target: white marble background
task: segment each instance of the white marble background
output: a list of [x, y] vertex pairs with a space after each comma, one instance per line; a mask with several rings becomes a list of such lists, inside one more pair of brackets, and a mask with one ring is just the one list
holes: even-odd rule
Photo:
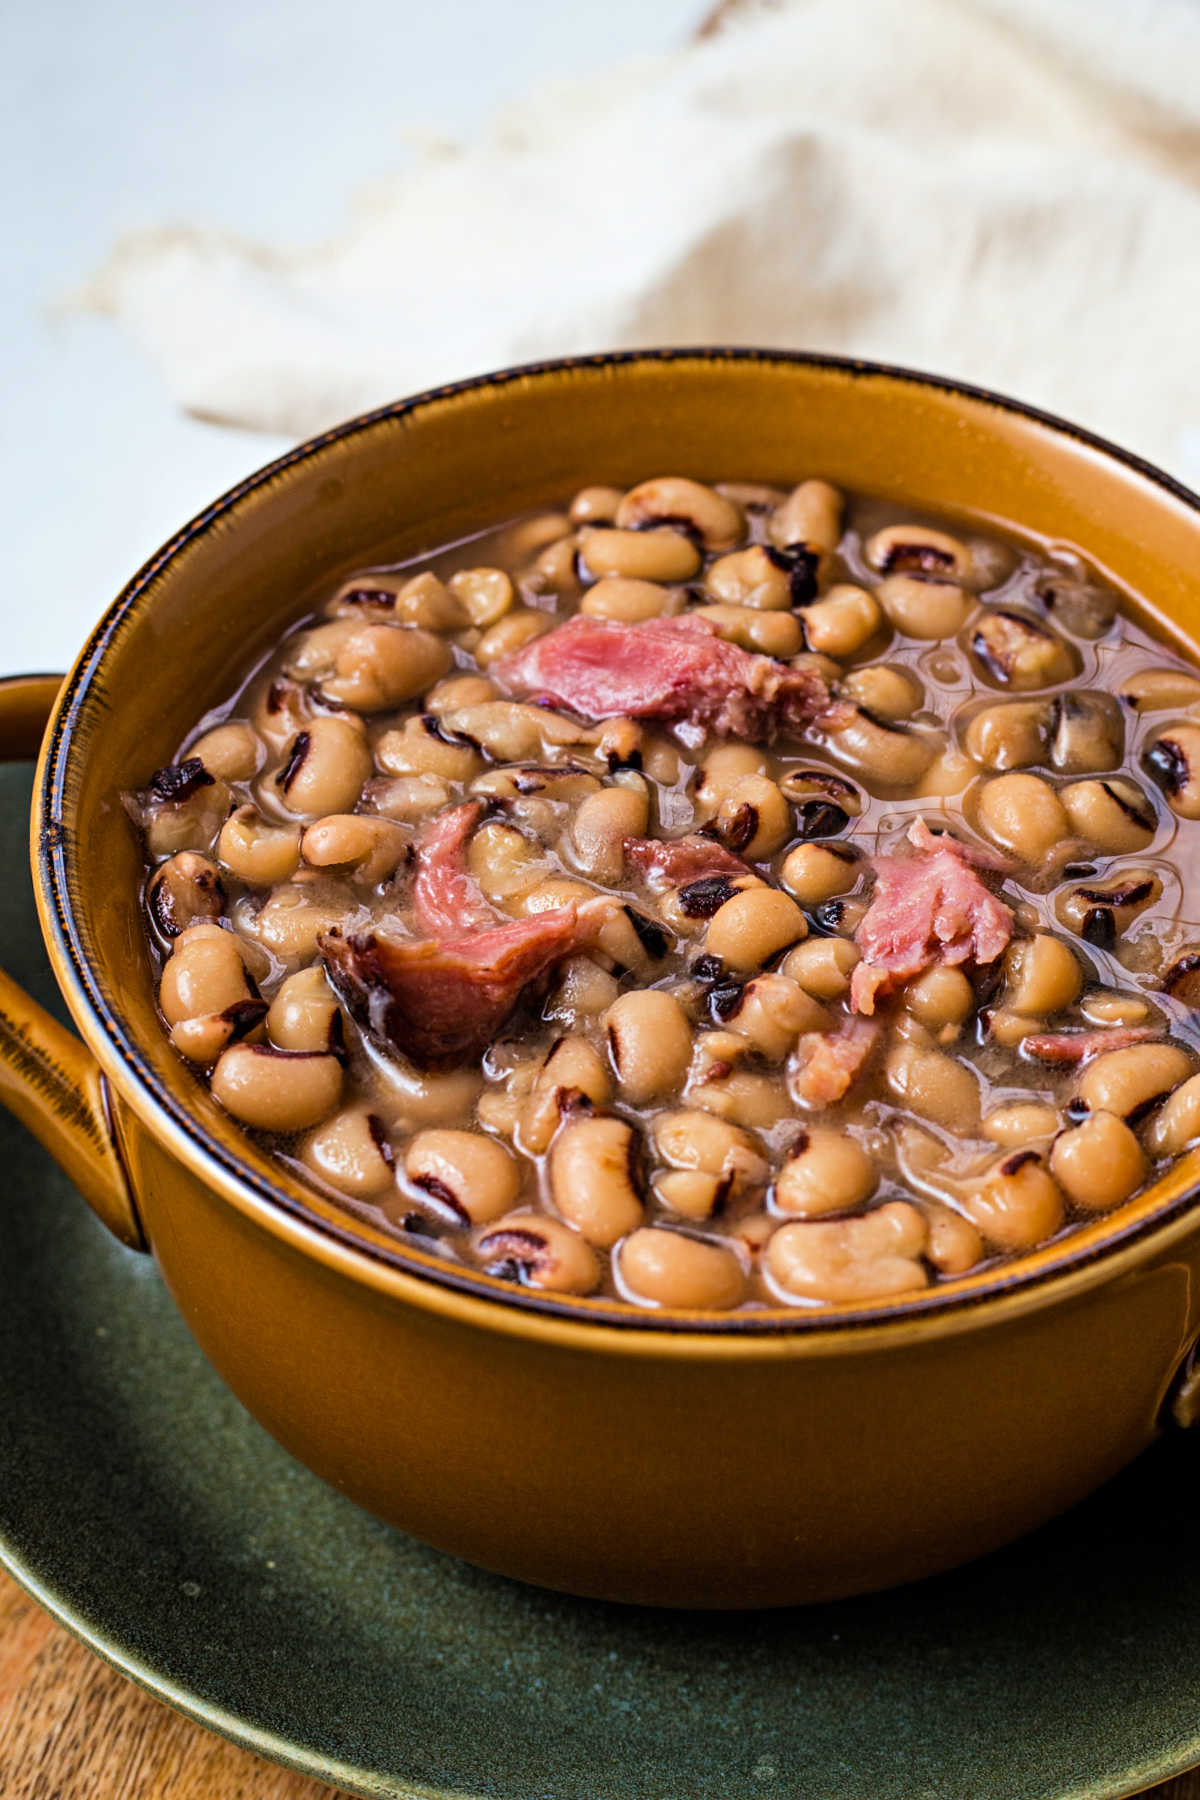
[[1, 673], [65, 668], [108, 601], [144, 558], [204, 503], [283, 447], [283, 440], [217, 429], [177, 413], [151, 367], [108, 321], [71, 312], [69, 298], [128, 229], [183, 223], [217, 226], [287, 245], [319, 240], [337, 224], [353, 191], [402, 165], [412, 132], [471, 138], [481, 119], [537, 79], [679, 43], [703, 9], [691, 0], [454, 0], [214, 0], [152, 4], [147, 0], [41, 0], [6, 7], [0, 25], [0, 164], [6, 244], [0, 264], [0, 348], [4, 369], [0, 415]]

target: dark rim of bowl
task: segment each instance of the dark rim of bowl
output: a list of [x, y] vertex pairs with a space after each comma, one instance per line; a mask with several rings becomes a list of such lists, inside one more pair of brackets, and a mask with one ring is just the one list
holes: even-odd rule
[[179, 553], [252, 493], [331, 446], [450, 397], [547, 375], [648, 363], [752, 363], [803, 366], [853, 377], [890, 380], [978, 402], [1045, 427], [1118, 463], [1200, 514], [1200, 496], [1148, 462], [1099, 436], [1045, 411], [972, 384], [892, 365], [830, 355], [756, 347], [700, 345], [598, 353], [520, 365], [443, 385], [356, 416], [301, 443], [246, 477], [190, 520], [142, 566], [105, 612], [82, 649], [57, 709], [39, 797], [43, 828], [37, 851], [37, 869], [56, 924], [56, 934], [96, 1023], [139, 1086], [207, 1163], [266, 1205], [265, 1217], [280, 1211], [311, 1231], [373, 1262], [464, 1295], [582, 1325], [717, 1337], [747, 1337], [858, 1330], [935, 1314], [976, 1309], [1013, 1291], [1035, 1289], [1107, 1258], [1186, 1212], [1200, 1192], [1200, 1185], [1191, 1187], [1153, 1212], [1105, 1235], [1101, 1242], [1072, 1250], [1072, 1233], [1062, 1236], [1063, 1253], [1033, 1272], [1005, 1263], [967, 1293], [932, 1287], [915, 1296], [849, 1313], [823, 1308], [773, 1308], [716, 1315], [644, 1310], [606, 1298], [554, 1296], [464, 1268], [434, 1255], [397, 1246], [394, 1253], [327, 1219], [260, 1175], [200, 1123], [157, 1076], [91, 973], [70, 899], [63, 812], [67, 766], [74, 730], [105, 649], [143, 594]]

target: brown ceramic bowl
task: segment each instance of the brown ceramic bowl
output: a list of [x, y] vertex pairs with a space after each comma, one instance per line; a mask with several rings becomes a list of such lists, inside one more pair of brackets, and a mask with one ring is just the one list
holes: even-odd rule
[[[781, 1605], [877, 1588], [946, 1568], [1010, 1540], [1077, 1501], [1152, 1441], [1167, 1409], [1190, 1412], [1189, 1356], [1200, 1329], [1200, 1215], [1195, 1154], [1121, 1210], [1021, 1259], [888, 1306], [710, 1316], [635, 1313], [600, 1299], [552, 1299], [443, 1263], [347, 1219], [247, 1140], [170, 1048], [159, 1021], [138, 906], [140, 851], [117, 798], [170, 756], [183, 730], [320, 590], [363, 564], [411, 555], [600, 479], [627, 483], [651, 471], [786, 481], [808, 472], [915, 507], [962, 513], [1084, 548], [1171, 642], [1200, 638], [1200, 502], [1149, 467], [1059, 422], [990, 395], [895, 370], [774, 352], [701, 350], [602, 356], [490, 376], [389, 407], [313, 440], [241, 484], [181, 531], [135, 578], [95, 630], [53, 708], [36, 787], [32, 854], [43, 932], [86, 1049], [0, 982], [0, 1091], [57, 1152], [86, 1195], [126, 1242], [150, 1249], [197, 1340], [242, 1401], [294, 1455], [374, 1512], [436, 1545], [490, 1568], [580, 1594], [685, 1606]], [[6, 695], [7, 750], [18, 752], [55, 687], [11, 683]]]

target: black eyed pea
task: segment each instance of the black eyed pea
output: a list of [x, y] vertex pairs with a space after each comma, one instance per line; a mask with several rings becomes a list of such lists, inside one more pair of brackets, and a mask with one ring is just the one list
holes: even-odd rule
[[532, 888], [516, 897], [513, 909], [519, 916], [527, 916], [573, 904], [579, 905], [595, 899], [596, 891], [581, 881], [562, 876], [553, 876], [549, 879], [540, 881]]
[[511, 611], [481, 635], [474, 647], [473, 655], [479, 666], [486, 668], [552, 629], [555, 620], [547, 614], [533, 609], [519, 608]]
[[217, 1014], [256, 996], [248, 975], [239, 942], [234, 934], [213, 923], [201, 922], [185, 928], [176, 938], [172, 951], [163, 968], [159, 988], [159, 1006], [168, 1024], [174, 1026], [182, 1022]]
[[1119, 768], [1124, 750], [1124, 726], [1118, 702], [1111, 695], [1103, 693], [1065, 693], [1057, 696], [1050, 706], [1050, 739], [1049, 758], [1052, 768], [1061, 773], [1074, 775]]
[[683, 936], [693, 936], [702, 930], [706, 921], [733, 895], [748, 888], [765, 885], [756, 875], [748, 874], [744, 876], [720, 875], [704, 877], [676, 888], [668, 888], [658, 899], [658, 916], [676, 933]]
[[335, 1109], [341, 1094], [343, 1075], [341, 1060], [329, 1053], [281, 1050], [269, 1045], [236, 1044], [222, 1052], [211, 1077], [211, 1092], [225, 1110], [244, 1124], [263, 1131], [286, 1132], [305, 1130], [318, 1124]]
[[906, 636], [922, 640], [941, 640], [953, 637], [965, 622], [973, 602], [961, 585], [951, 581], [924, 578], [904, 573], [887, 575], [876, 587], [875, 595], [878, 606], [892, 627]]
[[428, 712], [440, 719], [445, 713], [465, 708], [500, 702], [498, 692], [493, 683], [484, 676], [475, 674], [454, 674], [436, 683], [425, 696], [425, 705]]
[[363, 800], [372, 813], [401, 824], [416, 824], [443, 810], [450, 803], [451, 793], [449, 782], [441, 776], [426, 774], [375, 778], [367, 782], [363, 790]]
[[1050, 686], [1066, 681], [1077, 672], [1077, 657], [1068, 644], [1036, 619], [1013, 610], [996, 608], [984, 612], [971, 633], [971, 650], [984, 671], [995, 681], [1015, 690], [1028, 690]]
[[963, 735], [963, 743], [967, 753], [987, 770], [1000, 772], [1025, 768], [1046, 761], [1048, 735], [1052, 721], [1052, 710], [1045, 700], [997, 702], [986, 706], [972, 716]]
[[883, 623], [883, 616], [878, 602], [866, 589], [852, 584], [836, 584], [824, 596], [804, 607], [801, 617], [805, 645], [811, 650], [837, 658], [853, 656], [879, 631]]
[[1079, 1008], [1085, 1020], [1098, 1026], [1141, 1026], [1150, 1018], [1150, 1009], [1144, 1001], [1128, 994], [1096, 989], [1084, 996]]
[[700, 551], [687, 535], [669, 528], [631, 530], [599, 527], [585, 529], [581, 534], [580, 557], [593, 577], [614, 576], [668, 583], [686, 581], [697, 573], [701, 560]]
[[1168, 727], [1153, 740], [1143, 755], [1143, 766], [1161, 790], [1173, 812], [1188, 820], [1200, 819], [1200, 725], [1181, 723]]
[[590, 744], [593, 739], [592, 729], [577, 725], [550, 710], [520, 703], [492, 700], [444, 710], [440, 715], [445, 728], [456, 736], [469, 738], [497, 762], [516, 763], [544, 756], [547, 746]]
[[543, 1155], [563, 1120], [582, 1107], [590, 1109], [606, 1106], [612, 1098], [612, 1080], [603, 1059], [588, 1039], [580, 1035], [564, 1035], [552, 1046], [536, 1075], [526, 1100], [519, 1129], [519, 1146], [531, 1155]]
[[616, 577], [604, 577], [586, 591], [578, 610], [585, 615], [618, 622], [635, 623], [681, 611], [682, 598], [679, 592], [655, 582]]
[[636, 774], [628, 782], [603, 787], [582, 800], [572, 818], [570, 832], [575, 862], [582, 872], [598, 883], [615, 886], [621, 883], [625, 865], [625, 839], [645, 835], [649, 814], [649, 797], [645, 785]]
[[623, 496], [617, 508], [615, 523], [622, 529], [642, 530], [657, 523], [681, 526], [709, 552], [730, 550], [745, 536], [746, 524], [740, 508], [710, 487], [684, 477], [660, 477], [640, 483]]
[[474, 1225], [487, 1225], [505, 1214], [515, 1203], [523, 1183], [520, 1167], [508, 1150], [491, 1138], [469, 1130], [432, 1129], [420, 1132], [405, 1146], [404, 1169], [408, 1181], [438, 1202], [449, 1207], [459, 1218]]
[[851, 848], [835, 842], [812, 841], [799, 844], [789, 851], [781, 866], [780, 878], [784, 886], [803, 907], [810, 908], [850, 891], [859, 879], [861, 865], [857, 853]]
[[555, 511], [541, 513], [517, 522], [506, 529], [501, 540], [504, 559], [516, 563], [534, 557], [570, 532], [572, 522], [567, 512]]
[[719, 558], [710, 565], [705, 576], [705, 588], [714, 601], [727, 605], [771, 611], [788, 611], [792, 604], [790, 573], [783, 558], [776, 560], [765, 546], [758, 545]]
[[175, 938], [189, 926], [207, 920], [215, 920], [223, 913], [225, 897], [217, 867], [210, 859], [190, 851], [182, 851], [171, 857], [155, 869], [147, 885], [147, 907], [154, 924], [164, 938]]
[[909, 983], [904, 992], [904, 1005], [911, 1014], [943, 1043], [951, 1041], [974, 1006], [975, 998], [971, 983], [961, 969], [942, 965], [936, 965]]
[[306, 690], [296, 682], [281, 676], [270, 681], [256, 683], [251, 697], [249, 723], [256, 736], [273, 755], [278, 755], [305, 724], [309, 716]]
[[[611, 772], [621, 768], [640, 769], [644, 766], [647, 743], [645, 730], [638, 722], [629, 718], [617, 717], [601, 723], [597, 731], [595, 747], [597, 757]], [[668, 771], [665, 776], [655, 774], [654, 779], [662, 779], [666, 785], [671, 785], [676, 775]]]
[[1083, 985], [1083, 971], [1075, 954], [1065, 942], [1049, 933], [1040, 932], [1028, 938], [1015, 940], [1005, 953], [1006, 1001], [1016, 1012], [1033, 1016], [1050, 1015], [1071, 1005], [1079, 998]]
[[1042, 1141], [1049, 1142], [1057, 1133], [1061, 1125], [1061, 1118], [1056, 1108], [1040, 1101], [1003, 1103], [988, 1113], [983, 1120], [982, 1135], [989, 1141], [1006, 1148], [1016, 1148]]
[[217, 841], [217, 855], [223, 867], [239, 880], [252, 887], [272, 887], [291, 878], [299, 867], [301, 834], [299, 825], [273, 824], [265, 820], [254, 805], [248, 804], [236, 809], [224, 823]]
[[715, 817], [716, 831], [721, 841], [729, 850], [751, 862], [760, 861], [774, 854], [793, 834], [792, 812], [778, 785], [767, 775], [746, 775], [731, 783], [725, 790]]
[[826, 729], [827, 741], [832, 752], [861, 775], [867, 782], [886, 787], [911, 786], [922, 778], [945, 742], [939, 734], [922, 732], [901, 722], [892, 723], [877, 719], [857, 706], [845, 720]]
[[1200, 677], [1177, 669], [1142, 669], [1124, 680], [1121, 690], [1121, 699], [1139, 713], [1189, 708], [1200, 703]]
[[631, 1126], [623, 1119], [596, 1115], [567, 1121], [554, 1140], [549, 1159], [550, 1194], [559, 1215], [595, 1247], [609, 1248], [643, 1222], [643, 1207], [637, 1191], [638, 1142]]
[[767, 531], [772, 543], [782, 549], [802, 544], [824, 554], [832, 554], [840, 542], [844, 499], [839, 490], [823, 480], [811, 479], [797, 484], [775, 509], [768, 520]]
[[1200, 1136], [1200, 1076], [1190, 1076], [1170, 1094], [1163, 1105], [1150, 1115], [1144, 1134], [1147, 1147], [1153, 1157], [1176, 1156]]
[[693, 1047], [690, 1021], [673, 995], [661, 989], [634, 989], [621, 994], [607, 1013], [606, 1028], [609, 1053], [623, 1097], [635, 1106], [671, 1093], [682, 1083], [687, 1071]]
[[885, 576], [895, 573], [916, 574], [968, 582], [973, 576], [971, 553], [961, 540], [944, 532], [914, 524], [898, 524], [883, 528], [872, 536], [864, 546], [865, 559], [872, 568]]
[[805, 1218], [850, 1210], [862, 1204], [873, 1192], [878, 1181], [874, 1160], [860, 1144], [844, 1132], [831, 1128], [813, 1127], [800, 1133], [776, 1177], [771, 1201], [776, 1211], [785, 1215]]
[[397, 591], [392, 612], [398, 622], [438, 632], [451, 632], [463, 629], [473, 622], [461, 600], [437, 577], [428, 570], [407, 580]]
[[798, 618], [791, 612], [765, 611], [739, 606], [714, 604], [695, 608], [692, 615], [706, 622], [723, 638], [749, 651], [754, 651], [778, 659], [787, 659], [804, 649], [804, 633]]
[[388, 1191], [394, 1183], [392, 1150], [382, 1120], [366, 1106], [354, 1105], [340, 1110], [318, 1127], [305, 1141], [301, 1149], [301, 1162], [339, 1192], [355, 1198], [369, 1199]]
[[579, 593], [581, 585], [577, 556], [581, 538], [574, 532], [570, 532], [552, 541], [539, 551], [530, 565], [521, 572], [519, 583], [527, 598], [551, 593], [561, 599], [571, 599]]
[[206, 770], [216, 778], [226, 781], [248, 781], [256, 774], [264, 759], [265, 748], [250, 723], [233, 719], [210, 729], [190, 747], [187, 755], [199, 758]]
[[835, 936], [809, 939], [790, 951], [780, 966], [780, 973], [794, 980], [813, 997], [819, 1000], [832, 1001], [843, 997], [848, 992], [853, 972], [861, 958], [857, 947], [847, 939]]
[[698, 1221], [709, 1218], [721, 1208], [731, 1185], [728, 1178], [700, 1171], [672, 1169], [658, 1172], [652, 1179], [652, 1190], [660, 1204], [682, 1217]]
[[262, 1035], [261, 1026], [266, 1003], [258, 1000], [246, 1000], [222, 1012], [183, 1021], [172, 1027], [169, 1035], [172, 1046], [188, 1060], [207, 1067], [212, 1065], [229, 1044], [244, 1041], [259, 1041]]
[[952, 1276], [966, 1273], [983, 1259], [984, 1247], [980, 1232], [974, 1224], [951, 1207], [924, 1198], [921, 1204], [927, 1220], [929, 1236], [923, 1256], [942, 1274]]
[[147, 850], [157, 860], [187, 850], [207, 853], [231, 806], [231, 795], [226, 781], [214, 778], [194, 755], [175, 765], [169, 765], [156, 771], [147, 788], [138, 794], [130, 807], [144, 832]]
[[602, 790], [599, 777], [574, 760], [550, 765], [520, 764], [488, 769], [471, 782], [471, 794], [501, 799], [510, 804], [508, 810], [519, 809], [519, 802], [531, 798], [574, 807]]
[[790, 897], [780, 891], [763, 886], [744, 889], [723, 904], [709, 921], [705, 939], [705, 950], [735, 971], [748, 972], [761, 968], [777, 954], [808, 936], [808, 928], [802, 911]]
[[543, 1017], [550, 1021], [558, 1021], [568, 1033], [578, 1031], [607, 1012], [618, 998], [619, 986], [615, 977], [587, 955], [579, 955], [566, 959], [558, 968], [552, 990], [543, 1009]]
[[315, 682], [335, 675], [339, 654], [364, 626], [364, 619], [356, 617], [343, 617], [335, 621], [301, 631], [288, 640], [283, 667], [287, 676], [296, 678], [303, 682]]
[[358, 712], [374, 712], [397, 706], [421, 693], [448, 672], [453, 660], [449, 646], [438, 636], [415, 626], [367, 625], [355, 629], [336, 653], [332, 674], [319, 676], [321, 691], [327, 697]]
[[473, 834], [467, 847], [466, 858], [467, 868], [486, 898], [495, 905], [503, 906], [524, 896], [545, 877], [551, 866], [540, 844], [512, 825], [498, 820], [486, 820]]
[[1044, 572], [1034, 583], [1034, 593], [1039, 602], [1068, 630], [1079, 636], [1093, 638], [1101, 637], [1111, 628], [1117, 612], [1118, 598], [1113, 589], [1100, 587], [1087, 579], [1081, 566], [1077, 562], [1074, 567], [1062, 567]]
[[680, 1230], [651, 1226], [634, 1230], [613, 1256], [615, 1272], [623, 1293], [636, 1304], [689, 1311], [723, 1311], [737, 1307], [745, 1293], [745, 1274], [736, 1254], [730, 1247], [690, 1236]]
[[474, 1249], [486, 1272], [545, 1291], [582, 1295], [590, 1293], [599, 1285], [600, 1268], [595, 1255], [580, 1234], [563, 1223], [536, 1211], [518, 1211], [495, 1223], [475, 1238]]
[[755, 977], [741, 988], [732, 1010], [723, 1011], [723, 1021], [730, 1032], [746, 1040], [769, 1061], [780, 1061], [791, 1051], [801, 1033], [829, 1029], [831, 1022], [826, 1009], [798, 983], [784, 973], [770, 972]]
[[340, 1053], [344, 1037], [342, 1014], [321, 964], [302, 969], [284, 979], [271, 1002], [267, 1017], [267, 1029], [272, 1042], [280, 1049]]
[[579, 490], [572, 500], [569, 510], [569, 522], [576, 526], [587, 524], [611, 524], [615, 521], [617, 510], [624, 496], [624, 490], [616, 487], [594, 483]]
[[595, 936], [595, 946], [621, 970], [651, 978], [660, 972], [662, 961], [671, 947], [672, 936], [658, 921], [634, 906], [618, 904], [611, 909]]
[[393, 776], [430, 775], [449, 781], [468, 781], [483, 767], [483, 760], [474, 743], [447, 732], [434, 712], [407, 717], [399, 728], [384, 732], [376, 741], [374, 749], [375, 764], [383, 773]]
[[887, 1085], [894, 1096], [914, 1113], [961, 1135], [975, 1135], [980, 1121], [980, 1090], [977, 1077], [969, 1066], [919, 1042], [900, 1039], [889, 1049], [885, 1063]]
[[843, 696], [874, 716], [887, 722], [903, 721], [911, 717], [922, 705], [924, 697], [920, 682], [909, 670], [880, 664], [869, 665], [849, 671], [841, 685]]
[[833, 1304], [879, 1300], [927, 1286], [928, 1276], [921, 1259], [928, 1237], [928, 1226], [918, 1207], [906, 1201], [893, 1201], [860, 1216], [834, 1220], [797, 1221], [781, 1226], [767, 1244], [763, 1268], [776, 1292], [786, 1301], [797, 1300]]
[[1062, 789], [1059, 797], [1068, 814], [1073, 831], [1103, 852], [1110, 854], [1130, 853], [1145, 849], [1153, 839], [1157, 826], [1153, 807], [1136, 783], [1120, 775], [1072, 782]]
[[1104, 950], [1112, 950], [1120, 938], [1141, 912], [1162, 897], [1162, 882], [1157, 873], [1149, 868], [1126, 866], [1115, 874], [1060, 890], [1055, 900], [1055, 911], [1060, 922], [1080, 935], [1087, 943]]
[[448, 585], [450, 592], [463, 609], [470, 624], [478, 629], [485, 630], [497, 623], [515, 604], [515, 591], [510, 577], [500, 568], [481, 567], [462, 570], [451, 576]]
[[1031, 865], [1041, 865], [1071, 834], [1070, 820], [1062, 803], [1052, 787], [1038, 776], [1012, 771], [986, 781], [978, 795], [977, 812], [980, 829], [990, 841]]
[[397, 823], [381, 816], [343, 813], [330, 815], [307, 827], [301, 839], [301, 855], [310, 867], [346, 870], [365, 885], [374, 885], [391, 877], [409, 854], [410, 840], [408, 833]]
[[709, 818], [715, 815], [730, 788], [747, 776], [768, 774], [769, 764], [767, 757], [752, 746], [734, 743], [721, 745], [709, 753], [697, 770], [693, 790], [697, 809], [701, 817]]
[[477, 1066], [467, 1066], [437, 1074], [419, 1070], [409, 1065], [376, 1063], [376, 1074], [381, 1088], [386, 1082], [388, 1119], [397, 1129], [414, 1130], [428, 1126], [452, 1125], [472, 1115], [483, 1086], [483, 1078]]
[[1083, 1069], [1075, 1086], [1079, 1103], [1090, 1112], [1108, 1112], [1135, 1124], [1166, 1096], [1190, 1078], [1194, 1071], [1194, 1059], [1179, 1046], [1169, 1043], [1146, 1043], [1106, 1052], [1098, 1056]]
[[343, 909], [312, 898], [305, 887], [295, 884], [286, 884], [275, 889], [260, 908], [239, 927], [284, 961], [310, 960], [316, 955], [320, 938], [340, 923], [344, 915]]
[[1019, 1048], [1025, 1039], [1036, 1034], [1041, 1028], [1041, 1021], [1016, 1012], [1009, 1008], [993, 1007], [986, 1014], [987, 1037], [990, 1042], [1014, 1049]]
[[1063, 1193], [1047, 1167], [1043, 1156], [1033, 1149], [1025, 1148], [1004, 1155], [962, 1200], [963, 1210], [989, 1243], [1005, 1251], [1032, 1248], [1054, 1234], [1064, 1220]]
[[279, 801], [293, 814], [315, 818], [331, 813], [352, 811], [372, 770], [371, 752], [360, 724], [340, 716], [324, 715], [313, 717], [289, 743], [282, 768], [273, 777]]
[[961, 794], [977, 776], [978, 770], [973, 758], [948, 746], [932, 762], [914, 789], [917, 798], [944, 798]]
[[705, 1034], [697, 1043], [684, 1095], [688, 1105], [703, 1109], [728, 1122], [751, 1129], [769, 1129], [794, 1111], [783, 1081], [739, 1064], [742, 1056], [750, 1047], [748, 1039], [735, 1033], [722, 1031]]
[[1071, 1201], [1086, 1212], [1106, 1212], [1128, 1198], [1148, 1177], [1150, 1167], [1140, 1144], [1125, 1121], [1108, 1112], [1093, 1112], [1078, 1125], [1065, 1131], [1055, 1139], [1049, 1154], [1050, 1170]]
[[799, 835], [805, 839], [835, 837], [843, 831], [850, 817], [859, 817], [863, 808], [863, 796], [855, 784], [827, 769], [801, 767], [790, 769], [781, 776], [779, 784], [782, 793], [799, 808]]
[[674, 1170], [705, 1174], [718, 1179], [725, 1187], [721, 1198], [736, 1196], [763, 1185], [768, 1177], [768, 1165], [759, 1150], [755, 1139], [734, 1124], [701, 1110], [682, 1109], [656, 1114], [650, 1126], [656, 1155]]

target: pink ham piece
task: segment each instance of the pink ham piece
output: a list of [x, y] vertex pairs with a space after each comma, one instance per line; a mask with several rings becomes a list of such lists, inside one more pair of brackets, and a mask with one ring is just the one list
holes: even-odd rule
[[593, 720], [623, 716], [679, 723], [750, 741], [767, 741], [782, 733], [800, 737], [815, 720], [836, 717], [828, 686], [816, 669], [796, 668], [744, 650], [722, 638], [701, 618], [686, 615], [627, 624], [576, 616], [493, 665], [488, 674], [508, 693], [522, 693]]
[[1105, 1029], [1067, 1031], [1034, 1034], [1023, 1039], [1020, 1048], [1026, 1054], [1046, 1063], [1066, 1065], [1084, 1064], [1100, 1054], [1125, 1048], [1160, 1037], [1161, 1030], [1154, 1027], [1116, 1027]]
[[486, 809], [484, 802], [477, 800], [463, 803], [431, 821], [421, 833], [416, 843], [416, 869], [412, 891], [413, 904], [421, 930], [434, 938], [485, 930], [496, 924], [500, 916], [488, 902], [465, 866], [465, 848], [471, 832]]
[[343, 937], [336, 931], [325, 934], [320, 946], [331, 981], [365, 1031], [406, 1055], [417, 1066], [430, 1070], [464, 1065], [478, 1058], [504, 1027], [526, 989], [563, 958], [592, 940], [610, 909], [588, 901], [582, 908], [572, 904], [461, 937], [438, 940], [394, 940], [376, 933]]
[[801, 1103], [816, 1107], [835, 1104], [845, 1096], [870, 1059], [882, 1029], [878, 1023], [859, 1019], [847, 1019], [836, 1031], [804, 1033], [798, 1040], [789, 1085], [794, 1098]]
[[916, 821], [908, 835], [918, 854], [911, 856], [886, 856], [874, 858], [875, 886], [871, 903], [854, 936], [862, 958], [852, 977], [850, 997], [854, 1011], [873, 1014], [877, 998], [935, 965], [956, 965], [972, 960], [978, 964], [991, 963], [1004, 952], [1012, 935], [1014, 921], [1011, 909], [985, 886], [971, 864], [977, 859], [972, 851], [948, 838], [935, 838], [923, 821]]
[[696, 832], [675, 840], [647, 838], [628, 838], [624, 846], [626, 858], [642, 876], [654, 878], [665, 886], [681, 887], [712, 876], [742, 876], [750, 873], [749, 865], [714, 841]]

